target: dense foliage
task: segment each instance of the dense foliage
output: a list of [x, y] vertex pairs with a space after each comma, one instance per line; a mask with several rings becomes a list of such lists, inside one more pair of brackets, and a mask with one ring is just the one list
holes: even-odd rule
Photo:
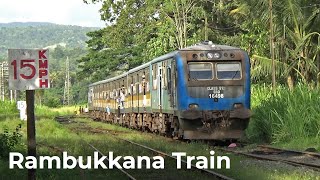
[[[16, 23], [0, 24], [0, 39], [1, 43], [0, 48], [0, 61], [3, 61], [7, 59], [7, 48], [49, 48], [49, 58], [50, 74], [51, 88], [46, 90], [36, 90], [36, 103], [39, 105], [46, 105], [50, 107], [55, 107], [63, 105], [64, 95], [64, 90], [66, 75], [66, 60], [69, 59], [69, 71], [71, 84], [70, 93], [70, 104], [82, 103], [86, 101], [88, 80], [84, 79], [79, 81], [76, 74], [78, 70], [77, 61], [87, 53], [85, 41], [89, 39], [85, 34], [91, 31], [99, 29], [97, 28], [92, 28], [76, 26], [56, 25], [58, 24], [34, 22], [35, 23]], [[25, 99], [23, 91], [18, 92], [18, 100]], [[10, 98], [8, 90], [6, 91], [6, 96]]]
[[92, 28], [76, 26], [59, 25], [55, 24], [45, 23], [27, 23], [23, 24], [19, 23], [11, 23], [9, 24], [0, 24], [0, 58], [3, 59], [7, 57], [7, 49], [12, 48], [42, 48], [50, 46], [58, 45], [58, 44], [72, 48], [85, 48], [85, 41], [89, 40], [85, 33], [99, 29], [97, 28]]
[[9, 132], [8, 128], [4, 128], [4, 132], [2, 133], [0, 133], [0, 157], [6, 157], [10, 154], [8, 153], [11, 152], [18, 146], [22, 144], [22, 136], [20, 132], [21, 126], [21, 124], [19, 124], [13, 132]]
[[86, 102], [87, 98], [87, 85], [89, 84], [88, 80], [84, 79], [77, 79], [77, 71], [79, 71], [77, 65], [77, 60], [84, 56], [87, 52], [87, 50], [83, 48], [68, 48], [57, 46], [50, 54], [51, 59], [49, 63], [50, 67], [50, 74], [51, 88], [45, 91], [41, 90], [36, 90], [36, 95], [38, 95], [38, 104], [42, 103], [50, 107], [54, 107], [61, 106], [64, 100], [64, 91], [66, 76], [66, 64], [67, 58], [69, 61], [69, 68], [70, 84], [71, 82], [70, 89], [70, 95], [69, 93], [70, 100], [70, 104], [75, 104], [82, 103]]
[[[315, 84], [319, 82], [320, 57], [319, 59], [320, 39], [318, 26], [320, 22], [320, 6], [317, 1], [295, 0], [274, 1], [260, 0], [237, 0], [233, 1], [213, 0], [168, 0], [162, 1], [140, 0], [121, 0], [117, 1], [85, 0], [86, 3], [104, 2], [101, 11], [101, 18], [111, 23], [106, 28], [89, 33], [91, 39], [87, 42], [90, 49], [89, 54], [81, 60], [82, 78], [87, 71], [93, 74], [93, 80], [102, 80], [117, 70], [127, 70], [162, 54], [208, 39], [218, 44], [225, 44], [242, 47], [250, 53], [252, 64], [253, 82], [271, 82], [272, 71], [274, 70], [278, 83], [287, 84], [291, 87], [298, 82]], [[275, 70], [271, 65], [271, 59], [270, 44], [274, 44]], [[268, 3], [272, 1], [272, 9]], [[269, 27], [272, 19], [273, 27]], [[271, 30], [274, 34], [271, 40]]]
[[217, 44], [224, 44], [241, 47], [248, 52], [251, 58], [251, 68], [252, 82], [260, 84], [273, 84], [279, 90], [272, 92], [269, 88], [253, 88], [253, 110], [254, 114], [248, 130], [248, 137], [252, 140], [262, 140], [274, 142], [281, 142], [297, 138], [305, 139], [311, 137], [318, 141], [320, 132], [318, 101], [319, 91], [314, 87], [320, 85], [320, 3], [315, 0], [285, 0], [281, 1], [267, 0], [198, 0], [166, 0], [162, 1], [142, 0], [83, 0], [87, 3], [103, 2], [101, 9], [101, 18], [111, 24], [103, 29], [89, 33], [90, 40], [88, 41], [89, 53], [79, 61], [81, 70], [79, 77], [85, 77], [88, 72], [92, 74], [91, 81], [101, 80], [120, 72], [124, 71], [148, 61], [155, 57], [186, 46], [205, 40], [210, 40]]
[[[320, 116], [319, 111], [320, 103], [319, 99], [320, 89], [310, 89], [302, 85], [298, 85], [291, 91], [285, 87], [278, 87], [276, 92], [272, 92], [270, 86], [252, 86], [252, 96], [253, 116], [251, 119], [251, 123], [247, 131], [248, 138], [252, 141], [261, 142], [272, 142], [274, 143], [289, 142], [294, 139], [297, 142], [305, 140], [315, 141], [319, 141], [320, 137], [320, 122], [319, 120]], [[320, 147], [316, 145], [318, 149]]]

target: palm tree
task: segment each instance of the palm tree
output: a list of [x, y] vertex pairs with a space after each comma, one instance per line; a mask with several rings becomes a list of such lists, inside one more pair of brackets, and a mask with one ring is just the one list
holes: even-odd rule
[[[276, 66], [277, 64], [276, 74], [281, 77], [286, 76], [289, 87], [293, 87], [294, 80], [299, 80], [305, 83], [309, 83], [315, 80], [315, 75], [319, 75], [319, 69], [320, 65], [318, 51], [319, 53], [320, 46], [319, 31], [316, 26], [319, 22], [319, 14], [320, 10], [318, 6], [315, 6], [315, 2], [300, 0], [285, 0], [283, 1], [274, 1], [273, 7], [274, 35], [276, 54]], [[252, 22], [256, 20], [267, 23], [270, 17], [269, 14], [268, 1], [264, 0], [252, 1], [254, 0], [241, 0], [238, 7], [231, 12], [245, 17]], [[268, 54], [256, 54], [252, 56], [254, 62], [253, 73], [258, 73], [255, 75], [267, 74], [271, 74], [271, 58], [268, 58]], [[263, 27], [267, 29], [268, 25]]]
[[295, 76], [295, 79], [299, 79], [305, 83], [310, 83], [315, 80], [314, 77], [319, 71], [316, 60], [318, 55], [320, 42], [320, 36], [319, 32], [314, 31], [315, 23], [314, 23], [319, 16], [320, 9], [318, 8], [309, 9], [311, 13], [307, 12], [303, 9], [302, 2], [301, 0], [286, 0], [283, 6], [283, 18], [282, 22], [285, 22], [284, 27], [284, 34], [286, 34], [286, 43], [285, 47], [287, 63], [291, 66], [287, 69], [288, 77]]

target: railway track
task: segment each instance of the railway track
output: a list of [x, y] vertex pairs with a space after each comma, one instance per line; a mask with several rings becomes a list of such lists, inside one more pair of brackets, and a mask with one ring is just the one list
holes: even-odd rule
[[[108, 160], [107, 156], [104, 155], [101, 151], [91, 144], [86, 141], [82, 139], [83, 141], [84, 142], [88, 145], [93, 149], [98, 152], [101, 156], [105, 156], [107, 161], [109, 161], [109, 158]], [[126, 171], [122, 169], [117, 168], [119, 169], [117, 170], [119, 170], [128, 177], [128, 179], [132, 180], [136, 180], [136, 178], [134, 178], [131, 174]], [[81, 137], [80, 134], [79, 136]]]
[[256, 149], [245, 150], [236, 148], [233, 149], [229, 148], [219, 148], [219, 150], [245, 156], [256, 159], [280, 162], [288, 164], [295, 166], [299, 166], [306, 167], [312, 169], [316, 171], [320, 171], [320, 155], [319, 153], [290, 150], [277, 148], [272, 147], [263, 145], [258, 145]]
[[[110, 132], [107, 130], [106, 129], [94, 128], [87, 126], [86, 128], [87, 132], [91, 133], [95, 133], [107, 134], [121, 141], [123, 141], [139, 147], [150, 151], [156, 154], [162, 155], [177, 161], [177, 158], [159, 150], [157, 150], [155, 149], [142, 144], [125, 139], [119, 137], [117, 134]], [[228, 177], [219, 173], [215, 172], [211, 170], [205, 169], [198, 169], [193, 163], [191, 166], [193, 170], [202, 172], [216, 179], [227, 180], [233, 180], [233, 178]], [[99, 154], [104, 156], [100, 150], [95, 147], [91, 144], [82, 139], [83, 141], [93, 149], [98, 152], [99, 152]], [[63, 124], [65, 124], [64, 120], [63, 122], [63, 116], [62, 118], [61, 116], [56, 118], [57, 121]], [[127, 172], [123, 171], [123, 173], [127, 175], [129, 179], [135, 179], [134, 177]], [[72, 116], [66, 118], [67, 122], [73, 122], [72, 118], [75, 118]], [[181, 162], [187, 164], [187, 161], [181, 160]], [[76, 131], [78, 130], [73, 128], [72, 131]], [[80, 137], [79, 132], [76, 132]], [[118, 169], [121, 170], [123, 169]]]
[[[256, 159], [263, 160], [271, 161], [280, 162], [288, 164], [295, 166], [306, 167], [312, 169], [316, 171], [320, 171], [320, 154], [312, 152], [305, 152], [290, 150], [281, 149], [268, 146], [259, 145], [257, 148], [248, 150], [235, 148], [236, 149], [224, 148], [220, 148], [214, 147], [214, 149], [222, 150], [223, 151], [245, 156]], [[88, 132], [95, 133], [106, 133], [110, 135], [119, 140], [127, 142], [134, 145], [148, 150], [153, 152], [176, 160], [176, 158], [166, 153], [138, 143], [119, 137], [119, 135], [113, 132], [111, 132], [105, 129], [95, 128], [91, 128]], [[214, 177], [218, 179], [233, 179], [228, 177], [210, 170], [204, 169], [199, 169], [192, 165], [193, 169], [201, 171], [204, 173], [209, 174]], [[74, 117], [70, 117], [69, 120], [70, 120]], [[182, 163], [186, 163], [184, 160]]]
[[[177, 160], [177, 158], [170, 155], [166, 153], [152, 148], [135, 142], [125, 139], [118, 137], [118, 136], [111, 133], [107, 133], [109, 134], [113, 136], [113, 137], [122, 141], [128, 142], [129, 143], [140, 147], [161, 155], [168, 157], [172, 159]], [[225, 180], [234, 180], [231, 178], [226, 176], [215, 172], [210, 170], [204, 169], [199, 169], [193, 164], [191, 165], [194, 170], [198, 170], [202, 172], [210, 175], [213, 176], [218, 179]], [[180, 161], [186, 164], [187, 164], [187, 162], [183, 160]]]
[[[40, 144], [36, 144], [43, 147], [48, 147], [46, 148], [50, 149], [55, 152], [60, 153], [62, 154], [65, 150], [63, 148], [55, 146], [45, 144], [41, 143], [38, 143]], [[81, 138], [82, 142], [83, 142], [93, 149], [94, 151], [98, 152], [101, 156], [105, 156], [107, 161], [109, 161], [109, 159], [98, 149], [93, 145], [89, 143], [83, 139], [82, 138], [79, 134], [77, 135]], [[135, 178], [130, 174], [126, 171], [122, 169], [120, 169], [116, 168], [120, 171], [129, 179], [132, 180], [136, 180], [136, 178]], [[85, 170], [79, 169], [82, 176], [84, 176], [84, 172], [83, 171]]]
[[[77, 131], [76, 133], [79, 137], [82, 142], [86, 144], [95, 151], [99, 153], [99, 155], [106, 157], [105, 160], [109, 161], [109, 160], [100, 150], [90, 143], [85, 140]], [[59, 116], [55, 118], [55, 120], [62, 124], [65, 124], [75, 122], [71, 119], [75, 117], [76, 116], [70, 116], [62, 117], [64, 116]], [[44, 144], [38, 144], [41, 146], [45, 146], [53, 150], [54, 151], [62, 153], [64, 150], [62, 148], [48, 145]], [[129, 179], [132, 180], [136, 180], [136, 178], [132, 175], [126, 171], [122, 169], [118, 168], [116, 168], [120, 171]]]

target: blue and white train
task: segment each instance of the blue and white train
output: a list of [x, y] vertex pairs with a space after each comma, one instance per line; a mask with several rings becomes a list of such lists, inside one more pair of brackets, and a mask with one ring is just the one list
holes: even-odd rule
[[250, 61], [247, 53], [239, 48], [223, 45], [214, 44], [209, 41], [201, 43], [172, 52], [156, 58], [145, 64], [130, 70], [122, 75], [94, 83], [89, 86], [89, 93], [88, 93], [90, 113], [94, 118], [128, 127], [155, 132], [178, 138], [189, 139], [210, 139], [217, 140], [238, 139], [242, 137], [250, 119]]

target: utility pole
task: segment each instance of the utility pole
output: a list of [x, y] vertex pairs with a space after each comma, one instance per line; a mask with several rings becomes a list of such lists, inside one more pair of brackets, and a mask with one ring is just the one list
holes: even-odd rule
[[1, 100], [4, 101], [4, 65], [2, 62], [0, 65], [0, 90]]
[[0, 96], [2, 101], [4, 101], [6, 94], [6, 89], [7, 89], [6, 87], [8, 86], [7, 83], [9, 75], [8, 69], [8, 65], [6, 61], [1, 63], [0, 64]]
[[67, 56], [66, 65], [66, 73], [65, 82], [64, 93], [64, 97], [63, 104], [65, 105], [69, 105], [70, 103], [70, 88], [71, 84], [70, 80], [69, 65], [69, 59]]
[[205, 34], [205, 41], [209, 40], [208, 39], [208, 25], [207, 16], [205, 16], [205, 30], [204, 28]]
[[272, 68], [272, 87], [274, 91], [276, 87], [276, 78], [275, 61], [274, 49], [275, 47], [274, 36], [273, 19], [273, 15], [272, 11], [273, 11], [272, 3], [273, 5], [272, 0], [269, 0], [269, 4], [270, 20], [270, 48], [271, 52]]

